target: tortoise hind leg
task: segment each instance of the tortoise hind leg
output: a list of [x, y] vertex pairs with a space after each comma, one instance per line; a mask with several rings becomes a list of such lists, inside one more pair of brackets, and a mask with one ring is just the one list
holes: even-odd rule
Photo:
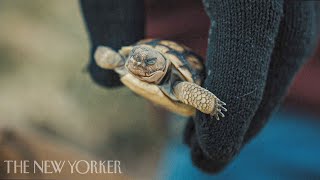
[[181, 82], [176, 85], [175, 86], [173, 90], [176, 97], [182, 102], [186, 104], [190, 105], [194, 107], [200, 111], [206, 114], [210, 114], [211, 116], [215, 116], [216, 119], [219, 120], [219, 116], [224, 117], [224, 115], [222, 111], [227, 111], [227, 109], [222, 106], [226, 105], [226, 104], [214, 95], [214, 94], [198, 85], [188, 82]]

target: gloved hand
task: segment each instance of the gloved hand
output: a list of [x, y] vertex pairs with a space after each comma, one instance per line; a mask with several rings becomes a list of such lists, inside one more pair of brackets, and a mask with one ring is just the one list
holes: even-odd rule
[[242, 146], [258, 133], [267, 121], [271, 113], [276, 109], [286, 93], [295, 75], [315, 48], [319, 25], [317, 20], [320, 12], [319, 3], [315, 1], [269, 0], [204, 0], [206, 11], [211, 20], [211, 28], [206, 62], [207, 76], [203, 86], [215, 94], [226, 103], [228, 111], [222, 120], [217, 121], [202, 113], [198, 112], [195, 118], [189, 120], [185, 130], [184, 141], [190, 146], [193, 163], [205, 171], [213, 173], [220, 171], [238, 154]]
[[93, 57], [94, 52], [99, 45], [104, 45], [117, 50], [126, 45], [130, 45], [144, 38], [144, 5], [142, 0], [80, 0], [80, 3], [90, 40], [91, 47], [90, 56], [90, 61], [88, 67], [88, 69], [92, 79], [98, 84], [105, 87], [115, 87], [121, 85], [118, 74], [111, 70], [106, 70], [98, 67]]
[[[315, 1], [281, 0], [203, 0], [206, 11], [211, 21], [206, 66], [207, 76], [203, 86], [227, 103], [227, 110], [226, 117], [219, 121], [199, 112], [194, 119], [190, 119], [186, 127], [184, 141], [191, 147], [191, 156], [195, 165], [207, 172], [218, 172], [239, 153], [241, 147], [260, 131], [270, 115], [277, 107], [283, 98], [294, 76], [314, 49], [315, 45], [318, 25], [316, 21], [320, 10]], [[96, 65], [92, 55], [97, 45], [106, 45], [117, 50], [122, 46], [131, 44], [143, 38], [144, 20], [143, 2], [138, 0], [81, 0], [82, 7], [92, 46], [89, 68], [92, 77], [98, 84], [109, 87], [116, 86], [121, 84], [118, 77], [113, 71], [103, 70]]]

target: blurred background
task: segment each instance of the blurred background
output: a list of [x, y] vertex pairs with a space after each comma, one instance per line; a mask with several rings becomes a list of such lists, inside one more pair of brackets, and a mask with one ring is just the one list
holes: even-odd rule
[[98, 156], [102, 159], [116, 159], [121, 160], [124, 172], [137, 176], [148, 177], [153, 174], [161, 147], [166, 134], [163, 130], [161, 121], [156, 121], [156, 117], [152, 116], [152, 108], [148, 108], [145, 100], [136, 96], [126, 88], [121, 88], [114, 90], [109, 90], [99, 87], [91, 81], [86, 70], [89, 54], [89, 47], [87, 34], [83, 22], [79, 5], [77, 0], [51, 0], [47, 1], [37, 0], [24, 1], [16, 0], [1, 0], [0, 5], [0, 20], [1, 24], [0, 39], [0, 117], [1, 127], [32, 128], [45, 134], [63, 141]]
[[[78, 2], [74, 0], [65, 1], [61, 0], [30, 0], [26, 1], [14, 0], [0, 0], [0, 20], [1, 24], [0, 35], [0, 124], [1, 128], [28, 129], [39, 133], [43, 136], [57, 139], [74, 148], [85, 152], [95, 157], [106, 159], [117, 159], [122, 161], [123, 172], [130, 177], [148, 179], [157, 175], [159, 161], [167, 141], [177, 134], [180, 134], [185, 121], [166, 122], [167, 115], [141, 98], [136, 96], [126, 88], [110, 89], [103, 89], [92, 82], [86, 70], [89, 54], [89, 47], [87, 35], [82, 18]], [[184, 43], [205, 57], [209, 21], [204, 12], [200, 1], [172, 1], [167, 0], [160, 2], [151, 0], [146, 2], [147, 8], [147, 37], [165, 38]], [[285, 108], [293, 112], [300, 112], [311, 116], [315, 119], [320, 119], [320, 63], [318, 51], [298, 75], [285, 102]], [[165, 13], [160, 9], [167, 8]]]

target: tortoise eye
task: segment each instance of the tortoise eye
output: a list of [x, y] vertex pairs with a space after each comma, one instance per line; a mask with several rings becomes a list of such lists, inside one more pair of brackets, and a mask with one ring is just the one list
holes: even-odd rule
[[152, 65], [156, 63], [157, 58], [150, 58], [148, 59], [144, 62], [148, 65]]

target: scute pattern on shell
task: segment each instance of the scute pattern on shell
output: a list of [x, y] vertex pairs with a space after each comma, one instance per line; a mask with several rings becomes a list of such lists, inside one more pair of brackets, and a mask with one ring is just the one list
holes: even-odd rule
[[138, 42], [137, 45], [146, 45], [150, 47], [150, 46], [163, 53], [165, 54], [172, 63], [185, 78], [185, 80], [189, 82], [193, 82], [199, 85], [200, 85], [204, 78], [204, 72], [203, 59], [198, 55], [191, 51], [191, 49], [185, 46], [172, 41], [166, 40], [151, 39], [147, 39]]
[[160, 41], [160, 44], [163, 45], [164, 45], [176, 51], [183, 53], [185, 50], [185, 48], [183, 46], [179, 45], [176, 43], [172, 41], [164, 40]]

